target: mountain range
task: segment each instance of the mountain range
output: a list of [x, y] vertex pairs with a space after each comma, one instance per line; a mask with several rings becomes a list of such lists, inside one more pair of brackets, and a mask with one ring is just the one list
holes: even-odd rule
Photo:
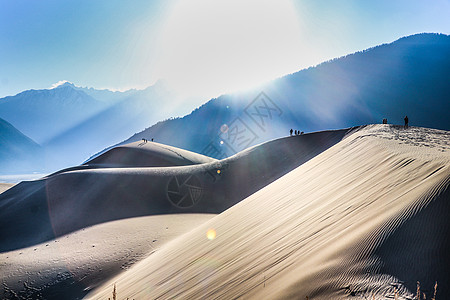
[[[44, 171], [52, 171], [81, 163], [94, 153], [126, 138], [153, 123], [178, 113], [179, 107], [172, 107], [168, 104], [176, 97], [166, 86], [163, 82], [158, 82], [154, 85], [143, 90], [131, 90], [124, 92], [116, 92], [78, 87], [68, 81], [54, 88], [41, 90], [31, 90], [0, 99], [0, 117], [12, 124], [21, 132], [35, 141], [45, 150], [41, 159], [44, 163]], [[8, 160], [0, 156], [0, 160]]]
[[264, 141], [289, 134], [290, 129], [306, 132], [347, 127], [380, 122], [387, 117], [388, 123], [403, 124], [403, 119], [407, 114], [411, 125], [450, 130], [450, 119], [448, 113], [450, 109], [450, 36], [441, 34], [419, 34], [402, 38], [390, 44], [385, 44], [324, 63], [272, 81], [252, 90], [234, 94], [224, 95], [211, 100], [185, 117], [160, 122], [129, 138], [123, 143], [128, 143], [144, 138], [154, 138], [156, 141], [218, 158], [222, 158]]
[[[395, 41], [329, 61], [271, 81], [251, 90], [225, 95], [212, 99], [183, 117], [175, 117], [189, 112], [189, 102], [183, 102], [161, 81], [146, 89], [117, 92], [78, 87], [68, 81], [53, 89], [31, 90], [0, 99], [0, 117], [41, 146], [45, 153], [40, 161], [45, 163], [44, 169], [50, 172], [58, 169], [80, 164], [114, 146], [145, 139], [185, 149], [219, 159], [232, 155], [246, 148], [277, 137], [289, 135], [290, 129], [307, 132], [348, 127], [371, 123], [379, 123], [386, 117], [389, 123], [402, 124], [404, 115], [408, 115], [411, 125], [449, 130], [450, 92], [450, 36], [441, 34], [416, 34]], [[1, 154], [0, 161], [9, 161], [11, 156]]]
[[0, 118], [0, 170], [7, 170], [10, 172], [32, 172], [41, 170], [44, 166], [41, 159], [43, 156], [44, 152], [41, 146], [25, 135], [12, 125], [6, 121]]

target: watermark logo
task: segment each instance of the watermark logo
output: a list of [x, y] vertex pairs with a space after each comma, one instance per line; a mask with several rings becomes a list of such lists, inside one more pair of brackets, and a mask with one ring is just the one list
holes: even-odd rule
[[197, 176], [193, 175], [188, 175], [186, 176], [173, 176], [169, 181], [167, 187], [167, 197], [171, 204], [178, 208], [182, 208], [183, 209], [192, 207], [197, 204], [200, 200], [203, 194], [203, 188], [201, 182]]
[[280, 108], [263, 92], [261, 92], [244, 110], [248, 117], [264, 132], [265, 132], [268, 125], [270, 121], [276, 116], [281, 116], [282, 112]]
[[217, 158], [222, 159], [237, 153], [247, 148], [255, 143], [262, 135], [267, 134], [270, 124], [275, 118], [279, 118], [283, 113], [282, 111], [271, 98], [268, 97], [266, 93], [261, 92], [246, 106], [242, 112], [230, 122], [226, 124], [222, 124], [218, 132], [217, 138], [210, 142], [201, 152], [204, 155]]
[[237, 117], [230, 125], [221, 125], [221, 131], [219, 137], [223, 143], [235, 153], [243, 150], [250, 146], [258, 137], [251, 129], [241, 118]]

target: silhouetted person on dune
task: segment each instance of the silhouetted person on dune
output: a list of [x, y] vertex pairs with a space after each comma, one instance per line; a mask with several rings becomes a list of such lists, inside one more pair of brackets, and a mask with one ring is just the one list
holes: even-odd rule
[[295, 135], [297, 135], [298, 134], [296, 129], [295, 131]]
[[293, 133], [293, 129], [290, 129], [290, 135], [291, 137]]
[[409, 121], [408, 116], [405, 116], [404, 121], [405, 125], [404, 126], [405, 129], [408, 128], [409, 124]]

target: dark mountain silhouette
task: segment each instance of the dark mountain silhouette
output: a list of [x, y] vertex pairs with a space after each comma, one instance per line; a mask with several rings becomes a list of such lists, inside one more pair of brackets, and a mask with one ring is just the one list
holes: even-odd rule
[[23, 171], [38, 171], [42, 169], [44, 165], [42, 159], [43, 155], [43, 151], [40, 145], [39, 145], [22, 133], [9, 123], [2, 119], [0, 119], [0, 170], [9, 170], [10, 172]]
[[157, 141], [204, 154], [217, 158], [228, 156], [239, 151], [244, 147], [256, 144], [272, 138], [289, 134], [290, 127], [305, 132], [354, 126], [371, 123], [381, 123], [383, 118], [387, 118], [389, 123], [402, 124], [404, 115], [408, 115], [412, 126], [419, 126], [450, 130], [449, 114], [450, 108], [450, 36], [441, 34], [418, 34], [402, 38], [390, 44], [386, 44], [330, 61], [272, 81], [255, 90], [231, 95], [224, 95], [210, 101], [183, 118], [172, 119], [160, 122], [122, 142], [127, 143], [144, 138], [153, 138]]

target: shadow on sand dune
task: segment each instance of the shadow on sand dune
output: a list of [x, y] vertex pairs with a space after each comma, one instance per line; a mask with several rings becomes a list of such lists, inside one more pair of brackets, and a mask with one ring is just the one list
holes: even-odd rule
[[[148, 166], [134, 147], [123, 147], [113, 153], [106, 153], [85, 165], [61, 171], [40, 180], [21, 183], [0, 195], [0, 251], [3, 252], [33, 245], [84, 227], [108, 221], [138, 216], [180, 213], [220, 213], [280, 177], [337, 143], [348, 133], [349, 129], [333, 131], [326, 131], [279, 139], [253, 147], [224, 160], [218, 161], [202, 157], [192, 165], [161, 167], [162, 163], [173, 161], [173, 157], [166, 159], [162, 156], [157, 160], [147, 154], [148, 158], [159, 167], [138, 167], [138, 163]], [[172, 154], [176, 148], [171, 147]]]
[[422, 291], [428, 295], [432, 295], [435, 282], [438, 282], [438, 288], [437, 299], [439, 299], [444, 295], [450, 295], [450, 278], [448, 275], [448, 270], [450, 266], [450, 257], [448, 252], [450, 248], [450, 200], [450, 180], [447, 180], [439, 194], [429, 205], [412, 218], [403, 223], [375, 252], [375, 255], [379, 256], [384, 263], [380, 272], [392, 275], [403, 280], [406, 287], [413, 292], [416, 288], [416, 281], [420, 282]]

